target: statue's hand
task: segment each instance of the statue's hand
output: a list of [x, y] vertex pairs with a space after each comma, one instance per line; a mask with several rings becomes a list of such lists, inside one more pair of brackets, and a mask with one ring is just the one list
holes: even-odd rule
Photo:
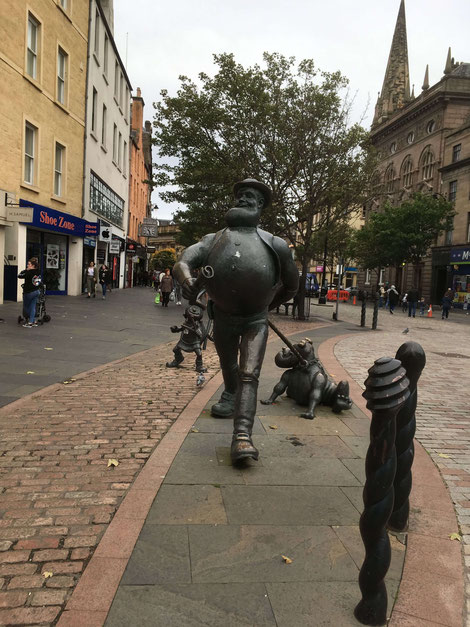
[[196, 283], [197, 279], [192, 277], [185, 280], [182, 287], [182, 293], [185, 299], [190, 301], [197, 297], [197, 295], [199, 290], [198, 286], [194, 287]]
[[170, 327], [171, 332], [173, 333], [177, 333], [179, 329], [178, 328], [176, 325], [174, 325]]
[[301, 413], [301, 417], [312, 420], [314, 418], [314, 414], [310, 412], [304, 412], [306, 413]]

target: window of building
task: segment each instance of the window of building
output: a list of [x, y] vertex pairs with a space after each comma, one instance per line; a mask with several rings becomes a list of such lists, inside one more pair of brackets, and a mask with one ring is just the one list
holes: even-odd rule
[[410, 156], [405, 158], [402, 166], [403, 186], [408, 188], [413, 186], [413, 164]]
[[117, 61], [115, 63], [114, 88], [114, 96], [116, 100], [118, 99], [119, 89], [119, 65]]
[[66, 104], [66, 83], [68, 60], [68, 55], [63, 49], [59, 47], [58, 49], [57, 66], [57, 100], [62, 104]]
[[99, 42], [100, 24], [100, 20], [99, 11], [97, 10], [96, 9], [95, 18], [94, 42], [94, 52], [95, 56], [99, 59]]
[[408, 144], [412, 144], [414, 140], [415, 136], [414, 132], [412, 131], [408, 133], [407, 138], [407, 142]]
[[34, 185], [36, 181], [36, 165], [37, 139], [38, 129], [30, 123], [26, 122], [25, 127], [25, 136], [24, 159], [24, 182]]
[[96, 133], [97, 125], [97, 112], [98, 96], [97, 91], [93, 86], [92, 103], [92, 110], [91, 129], [93, 133]]
[[117, 127], [115, 123], [113, 126], [113, 159], [114, 163], [117, 163]]
[[121, 227], [123, 226], [124, 206], [124, 201], [91, 170], [90, 177], [90, 209], [94, 212], [113, 223]]
[[28, 13], [27, 49], [26, 60], [26, 71], [28, 75], [35, 79], [38, 79], [38, 64], [39, 46], [40, 24], [32, 14]]
[[68, 6], [68, 1], [66, 0], [60, 0], [60, 6], [65, 10], [67, 10]]
[[389, 165], [389, 166], [386, 171], [385, 176], [385, 189], [386, 193], [392, 193], [394, 190], [395, 172], [393, 166], [394, 165]]
[[121, 72], [120, 77], [119, 98], [119, 104], [121, 107], [122, 109], [123, 99], [123, 76]]
[[55, 147], [55, 153], [54, 176], [54, 195], [59, 196], [59, 197], [63, 195], [63, 175], [65, 163], [65, 147], [60, 144], [56, 142]]
[[119, 131], [118, 140], [118, 153], [117, 164], [119, 168], [121, 167], [122, 147], [122, 136], [120, 132]]
[[397, 149], [397, 145], [395, 141], [391, 143], [390, 146], [389, 151], [390, 149], [390, 154], [394, 154], [395, 153]]
[[433, 120], [431, 120], [427, 123], [426, 127], [426, 131], [429, 135], [430, 134], [435, 130], [435, 121]]
[[449, 189], [448, 198], [449, 202], [455, 202], [456, 198], [457, 190], [457, 180], [449, 182]]
[[106, 147], [106, 142], [107, 136], [106, 138], [107, 117], [107, 108], [105, 104], [103, 104], [102, 113], [102, 128], [101, 139], [101, 143], [103, 147]]
[[124, 116], [127, 121], [128, 116], [129, 106], [130, 97], [129, 99], [129, 90], [126, 84], [125, 93], [124, 112]]
[[108, 73], [108, 66], [109, 44], [109, 39], [107, 34], [105, 31], [104, 38], [104, 45], [103, 66], [103, 72], [106, 77], [107, 77]]
[[452, 155], [452, 161], [453, 163], [459, 161], [460, 157], [461, 149], [461, 144], [458, 144], [453, 146]]
[[368, 269], [366, 269], [365, 274], [365, 284], [368, 285], [370, 284], [370, 270]]
[[128, 165], [128, 148], [127, 143], [128, 142], [124, 141], [123, 158], [123, 172], [125, 177], [127, 175]]
[[434, 170], [434, 157], [433, 153], [431, 149], [427, 149], [424, 154], [422, 158], [422, 180], [428, 180], [433, 178]]

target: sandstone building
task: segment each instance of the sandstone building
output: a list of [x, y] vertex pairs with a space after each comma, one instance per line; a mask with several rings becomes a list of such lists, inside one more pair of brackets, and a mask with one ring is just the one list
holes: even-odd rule
[[371, 130], [372, 142], [378, 152], [379, 168], [374, 181], [374, 199], [366, 206], [366, 220], [371, 211], [378, 211], [385, 202], [400, 203], [416, 190], [433, 194], [442, 194], [454, 202], [457, 213], [453, 231], [442, 235], [421, 265], [384, 269], [378, 277], [376, 272], [362, 272], [359, 278], [359, 285], [371, 291], [381, 282], [394, 283], [402, 293], [415, 284], [428, 302], [439, 303], [446, 288], [452, 286], [460, 289], [467, 280], [463, 266], [468, 256], [463, 252], [469, 248], [469, 185], [468, 174], [470, 159], [470, 63], [456, 63], [452, 57], [450, 49], [443, 63], [443, 76], [435, 85], [429, 85], [429, 68], [425, 69], [421, 93], [416, 97], [410, 88], [404, 0], [401, 0], [398, 16], [382, 88], [378, 98]]

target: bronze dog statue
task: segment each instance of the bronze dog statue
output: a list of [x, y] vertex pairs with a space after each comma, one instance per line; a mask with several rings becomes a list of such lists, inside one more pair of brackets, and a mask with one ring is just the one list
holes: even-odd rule
[[282, 376], [280, 380], [275, 386], [271, 395], [268, 400], [261, 400], [262, 404], [268, 405], [274, 403], [277, 397], [286, 392], [288, 397], [294, 399], [297, 404], [308, 406], [308, 411], [301, 413], [301, 418], [314, 419], [316, 406], [321, 403], [332, 407], [333, 412], [339, 413], [343, 410], [350, 409], [352, 402], [349, 396], [349, 385], [347, 381], [340, 381], [337, 385], [330, 380], [321, 363], [315, 356], [314, 348], [310, 339], [306, 338], [294, 346], [306, 362], [301, 364], [299, 358], [289, 349], [284, 348], [278, 352], [275, 358], [276, 365], [281, 368], [289, 368]]

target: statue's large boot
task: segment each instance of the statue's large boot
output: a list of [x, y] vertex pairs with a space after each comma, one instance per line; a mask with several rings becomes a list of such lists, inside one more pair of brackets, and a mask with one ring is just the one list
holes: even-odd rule
[[340, 381], [336, 387], [334, 399], [332, 409], [334, 413], [339, 413], [343, 410], [347, 410], [351, 408], [352, 402], [349, 396], [349, 383], [346, 381]]
[[211, 408], [211, 412], [212, 416], [217, 417], [225, 418], [230, 417], [234, 413], [235, 405], [235, 394], [232, 394], [224, 390], [218, 402], [214, 404]]
[[252, 432], [255, 416], [257, 396], [258, 379], [256, 375], [248, 374], [241, 374], [239, 388], [237, 393], [236, 406], [236, 414], [234, 417], [234, 429], [231, 447], [231, 460], [234, 465], [238, 464], [248, 459], [258, 460], [259, 456], [259, 452], [254, 445], [252, 441]]
[[184, 361], [184, 357], [181, 350], [179, 348], [178, 350], [174, 350], [174, 354], [175, 356], [172, 362], [168, 362], [166, 363], [166, 367], [171, 368], [177, 368]]

